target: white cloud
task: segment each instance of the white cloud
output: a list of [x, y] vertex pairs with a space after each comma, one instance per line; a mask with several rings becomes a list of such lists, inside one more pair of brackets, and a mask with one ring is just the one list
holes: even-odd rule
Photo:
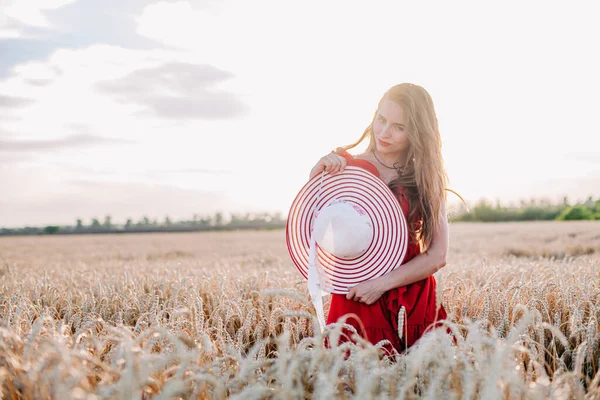
[[45, 11], [57, 9], [72, 3], [78, 0], [1, 0], [0, 5], [2, 8], [2, 13], [0, 16], [0, 38], [6, 39], [22, 37], [22, 27], [27, 26], [39, 28], [53, 28], [53, 26], [44, 14]]
[[13, 39], [19, 38], [20, 34], [19, 30], [15, 29], [11, 29], [3, 28], [1, 24], [0, 25], [0, 40]]
[[[118, 81], [139, 70], [159, 68], [174, 61], [195, 63], [184, 55], [162, 50], [131, 50], [105, 45], [95, 45], [84, 49], [68, 50], [57, 50], [46, 61], [30, 62], [15, 67], [13, 76], [0, 83], [0, 92], [9, 96], [36, 100], [33, 104], [20, 110], [21, 120], [13, 130], [17, 130], [32, 137], [47, 138], [62, 136], [63, 125], [67, 123], [84, 125], [93, 124], [98, 131], [106, 133], [117, 131], [117, 135], [130, 136], [147, 136], [148, 132], [140, 132], [140, 128], [157, 123], [156, 118], [149, 116], [141, 118], [136, 114], [143, 109], [141, 105], [120, 103], [97, 89], [99, 82], [107, 82]], [[32, 82], [44, 81], [43, 86]], [[26, 118], [34, 114], [36, 118]]]
[[139, 104], [147, 107], [146, 113], [157, 117], [171, 119], [215, 119], [219, 120], [234, 119], [244, 114], [246, 106], [233, 94], [218, 89], [221, 83], [235, 77], [230, 72], [224, 71], [207, 64], [196, 64], [181, 62], [169, 62], [153, 68], [137, 69], [123, 78], [115, 80], [99, 82], [96, 86], [101, 91], [111, 95], [123, 103], [130, 103]]

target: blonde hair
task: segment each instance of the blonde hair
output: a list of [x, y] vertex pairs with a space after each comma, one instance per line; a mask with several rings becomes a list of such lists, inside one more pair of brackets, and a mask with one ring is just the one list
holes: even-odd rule
[[[442, 215], [442, 209], [446, 194], [448, 179], [442, 156], [442, 144], [438, 126], [438, 122], [432, 99], [428, 92], [420, 86], [408, 83], [402, 83], [389, 88], [378, 103], [378, 110], [384, 100], [390, 100], [402, 106], [406, 117], [406, 125], [409, 145], [405, 164], [397, 169], [399, 175], [389, 183], [388, 187], [400, 186], [406, 190], [410, 208], [408, 219], [411, 236], [420, 243], [423, 251], [427, 250], [431, 244], [434, 229], [446, 215]], [[356, 146], [368, 137], [369, 141], [367, 152], [374, 150], [376, 146], [372, 128], [377, 112], [376, 110], [373, 119], [357, 142], [341, 148], [347, 150]]]

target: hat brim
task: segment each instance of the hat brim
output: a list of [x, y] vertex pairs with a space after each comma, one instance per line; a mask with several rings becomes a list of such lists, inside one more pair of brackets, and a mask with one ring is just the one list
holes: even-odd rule
[[[332, 199], [341, 199], [359, 205], [367, 212], [373, 227], [373, 237], [371, 243], [365, 252], [358, 257], [350, 259], [338, 257], [325, 251], [317, 245], [317, 265], [321, 281], [327, 283], [322, 289], [330, 293], [345, 294], [352, 287], [359, 283], [385, 275], [400, 265], [406, 254], [408, 243], [408, 229], [406, 220], [399, 203], [394, 194], [381, 179], [362, 168], [348, 165], [342, 172], [334, 175], [327, 173], [322, 177], [318, 175], [310, 179], [298, 193], [290, 208], [286, 225], [286, 242], [291, 259], [303, 277], [308, 280], [309, 250], [310, 240], [314, 219], [314, 212], [319, 210]], [[319, 192], [322, 178], [322, 188]]]

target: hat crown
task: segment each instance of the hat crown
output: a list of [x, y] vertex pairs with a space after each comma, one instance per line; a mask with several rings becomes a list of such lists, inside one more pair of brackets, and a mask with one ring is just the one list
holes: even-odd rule
[[338, 257], [350, 259], [359, 257], [368, 249], [373, 239], [373, 225], [366, 211], [360, 206], [344, 200], [334, 199], [329, 202], [316, 214], [313, 227], [313, 233], [315, 240], [323, 250]]
[[[406, 253], [408, 244], [408, 229], [401, 203], [385, 182], [369, 171], [359, 166], [351, 165], [350, 159], [347, 167], [341, 172], [333, 175], [325, 173], [313, 176], [302, 188], [291, 205], [286, 224], [286, 243], [293, 262], [305, 279], [315, 279], [315, 270], [322, 285], [321, 289], [329, 293], [344, 294], [352, 287], [362, 282], [382, 276], [400, 265]], [[351, 216], [348, 218], [332, 218], [336, 216]], [[363, 223], [352, 224], [353, 220]], [[315, 298], [320, 298], [315, 291]], [[336, 205], [343, 202], [347, 205]]]

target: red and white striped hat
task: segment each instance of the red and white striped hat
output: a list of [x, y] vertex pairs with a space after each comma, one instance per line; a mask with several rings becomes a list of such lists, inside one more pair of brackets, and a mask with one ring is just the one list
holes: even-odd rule
[[345, 294], [352, 287], [361, 282], [381, 276], [398, 267], [403, 260], [407, 250], [409, 233], [406, 220], [399, 203], [392, 192], [383, 181], [363, 168], [348, 165], [342, 172], [332, 175], [325, 172], [310, 179], [298, 193], [290, 208], [286, 225], [286, 240], [289, 253], [294, 263], [304, 278], [309, 279], [309, 291], [311, 284], [311, 264], [315, 266], [320, 290], [328, 293]]

